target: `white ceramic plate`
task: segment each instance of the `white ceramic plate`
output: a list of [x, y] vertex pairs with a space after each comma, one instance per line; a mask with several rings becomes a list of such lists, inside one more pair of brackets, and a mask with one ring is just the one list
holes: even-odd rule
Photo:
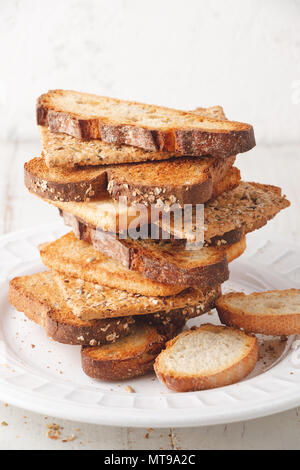
[[[59, 223], [55, 228], [46, 226], [10, 234], [0, 238], [0, 304], [1, 308], [0, 353], [0, 399], [10, 404], [47, 415], [90, 423], [140, 427], [179, 427], [227, 423], [268, 415], [300, 405], [300, 350], [296, 349], [298, 339], [294, 336], [285, 341], [268, 337], [260, 338], [262, 349], [262, 359], [249, 377], [239, 384], [208, 391], [188, 393], [173, 393], [158, 382], [154, 374], [124, 383], [105, 383], [88, 378], [81, 370], [79, 347], [59, 344], [47, 338], [43, 329], [31, 322], [10, 306], [7, 297], [9, 279], [15, 276], [33, 273], [43, 269], [36, 246], [40, 243], [54, 239], [67, 230]], [[299, 287], [300, 271], [300, 250], [294, 247], [262, 240], [255, 234], [249, 236], [247, 253], [231, 264], [231, 280], [224, 284], [225, 291], [230, 289], [248, 291]], [[189, 323], [194, 324], [209, 322], [218, 323], [217, 315], [205, 315]], [[129, 383], [137, 393], [129, 393], [124, 389]]]

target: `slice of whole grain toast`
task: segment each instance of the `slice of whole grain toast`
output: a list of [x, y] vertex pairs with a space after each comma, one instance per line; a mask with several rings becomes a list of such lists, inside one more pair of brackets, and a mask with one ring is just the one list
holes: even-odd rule
[[[40, 251], [43, 263], [52, 269], [61, 271], [54, 266], [63, 264], [74, 258], [73, 251], [77, 252], [79, 256], [80, 271], [92, 270], [101, 265], [101, 269], [103, 280], [97, 283], [108, 285], [107, 282], [115, 282], [109, 286], [126, 290], [130, 290], [126, 281], [122, 285], [121, 278], [122, 274], [129, 277], [129, 273], [137, 271], [141, 275], [152, 280], [166, 285], [181, 286], [181, 289], [193, 286], [205, 291], [227, 280], [229, 275], [226, 254], [224, 250], [217, 247], [205, 247], [195, 250], [187, 250], [184, 244], [160, 240], [133, 240], [129, 238], [118, 243], [118, 240], [112, 237], [112, 243], [108, 245], [105, 240], [96, 238], [92, 241], [94, 248], [87, 242], [78, 239], [71, 233], [51, 243], [43, 246]], [[85, 262], [87, 250], [92, 258], [92, 263]], [[117, 280], [115, 275], [116, 269], [121, 269]], [[99, 249], [105, 253], [99, 253]], [[81, 274], [81, 279], [85, 279]]]
[[[116, 145], [108, 143], [98, 139], [86, 140], [81, 140], [66, 134], [51, 132], [46, 126], [39, 126], [41, 140], [46, 164], [49, 168], [54, 167], [65, 167], [70, 168], [78, 166], [103, 165], [122, 163], [132, 163], [148, 161], [157, 161], [169, 159], [174, 155], [167, 152], [152, 152], [146, 151], [140, 148], [126, 145]], [[192, 112], [205, 117], [221, 120], [226, 120], [223, 108], [218, 106], [207, 108], [198, 108]]]
[[69, 276], [64, 273], [53, 273], [52, 275], [61, 293], [67, 304], [74, 314], [84, 320], [106, 318], [122, 317], [130, 315], [143, 316], [146, 314], [155, 314], [163, 317], [164, 313], [176, 315], [181, 311], [186, 319], [194, 317], [204, 313], [214, 305], [215, 299], [219, 296], [220, 288], [212, 289], [204, 295], [201, 291], [193, 288], [187, 289], [181, 293], [176, 295], [165, 297], [142, 296], [142, 295], [111, 288]]
[[232, 169], [235, 157], [224, 159], [205, 158], [201, 159], [189, 157], [161, 162], [117, 165], [71, 169], [61, 168], [47, 168], [44, 157], [39, 157], [31, 160], [24, 165], [24, 177], [25, 185], [29, 191], [35, 193], [39, 196], [48, 199], [68, 202], [73, 201], [80, 202], [98, 198], [108, 193], [117, 201], [122, 196], [126, 197], [129, 204], [137, 204], [142, 203], [146, 205], [153, 204], [159, 206], [177, 204], [181, 206], [185, 204], [197, 204], [204, 203], [217, 195], [238, 185], [240, 181], [240, 174], [238, 168]]
[[166, 326], [164, 332], [160, 332], [157, 327], [148, 325], [143, 321], [138, 323], [127, 339], [122, 338], [113, 344], [96, 347], [82, 347], [81, 352], [82, 367], [85, 374], [93, 378], [105, 381], [125, 380], [144, 375], [153, 371], [153, 366], [155, 359], [164, 347], [166, 342], [180, 331], [173, 328], [169, 325]]
[[255, 146], [255, 140], [252, 125], [231, 121], [221, 121], [191, 113], [155, 106], [121, 100], [67, 90], [53, 90], [40, 96], [37, 102], [37, 124], [49, 127], [50, 131], [68, 134], [79, 139], [100, 139], [105, 142], [109, 143], [130, 145], [154, 152], [159, 151], [174, 152], [179, 155], [210, 155], [220, 157], [235, 155], [249, 150]]
[[74, 314], [61, 294], [53, 275], [50, 271], [47, 271], [27, 276], [17, 277], [11, 280], [9, 286], [9, 301], [17, 310], [22, 312], [31, 320], [45, 328], [47, 335], [56, 341], [67, 344], [78, 345], [90, 345], [94, 346], [111, 342], [130, 333], [135, 321], [133, 317], [129, 316], [117, 318], [90, 320], [84, 320]]
[[[274, 186], [256, 183], [242, 181], [239, 186], [232, 190], [222, 194], [212, 201], [206, 202], [204, 212], [204, 240], [209, 243], [213, 239], [234, 230], [243, 228], [245, 234], [253, 231], [262, 227], [278, 213], [283, 209], [289, 207], [290, 203], [282, 194], [280, 188]], [[195, 241], [197, 225], [195, 219], [195, 211], [193, 208], [192, 221], [191, 225], [187, 224], [188, 230], [185, 229], [180, 221], [178, 223], [174, 217], [174, 213], [171, 213], [171, 223], [165, 224], [162, 219], [152, 222], [155, 224], [159, 224], [162, 230], [169, 233], [173, 236], [185, 239], [191, 242]]]
[[53, 242], [43, 244], [39, 246], [40, 254], [43, 263], [52, 270], [64, 273], [66, 275], [114, 288], [147, 296], [167, 296], [174, 295], [184, 290], [186, 286], [178, 285], [168, 285], [152, 280], [146, 278], [137, 272], [131, 271], [126, 268], [121, 264], [96, 251], [89, 243], [77, 239], [72, 232]]

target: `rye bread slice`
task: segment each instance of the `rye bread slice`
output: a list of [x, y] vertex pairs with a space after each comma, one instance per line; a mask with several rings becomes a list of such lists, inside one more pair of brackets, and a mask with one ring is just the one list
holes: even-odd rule
[[9, 286], [9, 301], [17, 310], [22, 312], [31, 320], [44, 327], [48, 336], [61, 343], [75, 345], [90, 345], [94, 346], [112, 342], [119, 338], [129, 334], [135, 322], [134, 318], [130, 315], [125, 317], [93, 320], [84, 320], [75, 315], [66, 303], [64, 298], [61, 294], [54, 277], [50, 271], [47, 271], [27, 276], [17, 277], [11, 280]]
[[[80, 234], [81, 239], [93, 246], [94, 250], [98, 255], [106, 256], [122, 264], [123, 269], [138, 273], [143, 276], [154, 281], [167, 285], [187, 287], [194, 286], [204, 291], [221, 283], [228, 279], [229, 274], [226, 253], [223, 249], [216, 247], [202, 247], [198, 249], [189, 250], [182, 241], [171, 241], [146, 239], [134, 240], [130, 238], [122, 239], [118, 238], [113, 234], [96, 230], [87, 226]], [[43, 262], [48, 266], [45, 256], [41, 253]], [[69, 236], [74, 246], [74, 240]], [[105, 281], [100, 283], [105, 284]]]
[[248, 151], [256, 145], [252, 125], [231, 121], [221, 121], [186, 112], [155, 106], [103, 97], [79, 92], [63, 90], [53, 90], [40, 96], [37, 102], [37, 124], [49, 127], [50, 131], [64, 133], [80, 139], [100, 139], [105, 142], [109, 143], [130, 145], [154, 152], [159, 151], [174, 152], [180, 155], [210, 155], [220, 157], [232, 155]]
[[165, 297], [150, 297], [110, 288], [69, 276], [61, 274], [52, 274], [60, 291], [68, 306], [76, 316], [84, 320], [121, 317], [130, 315], [141, 316], [148, 314], [155, 314], [163, 318], [164, 313], [175, 315], [180, 313], [187, 318], [191, 318], [204, 313], [213, 306], [216, 299], [219, 295], [219, 288], [213, 289], [204, 294], [199, 290], [191, 288], [177, 295]]
[[176, 333], [173, 328], [166, 327], [164, 333], [160, 333], [156, 327], [148, 325], [144, 322], [136, 325], [134, 330], [127, 340], [123, 338], [119, 340], [113, 345], [105, 345], [98, 347], [83, 347], [81, 351], [82, 368], [87, 375], [93, 378], [105, 381], [125, 380], [144, 375], [153, 371], [153, 366], [155, 359], [164, 347], [166, 341]]
[[[110, 144], [98, 139], [86, 140], [82, 141], [66, 134], [54, 133], [44, 126], [39, 126], [41, 141], [45, 157], [46, 164], [49, 168], [54, 167], [65, 167], [70, 168], [75, 167], [95, 165], [102, 165], [130, 163], [134, 163], [146, 161], [159, 161], [169, 159], [174, 155], [167, 152], [150, 152], [139, 148], [126, 145], [119, 145]], [[198, 108], [192, 112], [202, 116], [220, 120], [227, 120], [221, 105], [208, 108]]]
[[[290, 202], [283, 196], [279, 187], [250, 182], [244, 182], [242, 181], [237, 188], [222, 194], [212, 201], [206, 202], [204, 212], [204, 238], [207, 243], [216, 237], [222, 237], [222, 235], [236, 229], [243, 228], [246, 234], [262, 227], [279, 212], [290, 205]], [[182, 224], [174, 219], [174, 213], [171, 213], [171, 224], [164, 224], [163, 218], [152, 223], [159, 224], [160, 228], [165, 232], [169, 232], [174, 237], [186, 239], [194, 243], [197, 230], [195, 219], [195, 211], [193, 211], [192, 218], [192, 223], [187, 225], [189, 229], [186, 231]]]
[[83, 279], [90, 282], [114, 288], [147, 296], [167, 296], [174, 295], [184, 290], [186, 286], [176, 285], [168, 285], [143, 277], [140, 273], [129, 270], [119, 263], [96, 251], [89, 243], [77, 239], [73, 233], [69, 233], [53, 242], [43, 244], [39, 246], [40, 254], [43, 263], [52, 270], [63, 273], [67, 276]]
[[151, 163], [92, 167], [76, 169], [56, 168], [48, 168], [43, 156], [31, 160], [24, 165], [24, 177], [25, 185], [29, 191], [35, 193], [39, 196], [48, 199], [68, 202], [73, 201], [80, 202], [99, 198], [107, 192], [117, 201], [121, 197], [126, 197], [129, 204], [153, 204], [162, 207], [165, 203], [168, 207], [172, 204], [197, 204], [204, 203], [217, 195], [238, 185], [240, 181], [240, 173], [236, 168], [232, 176], [232, 166], [236, 157], [224, 159], [182, 157], [182, 159]]

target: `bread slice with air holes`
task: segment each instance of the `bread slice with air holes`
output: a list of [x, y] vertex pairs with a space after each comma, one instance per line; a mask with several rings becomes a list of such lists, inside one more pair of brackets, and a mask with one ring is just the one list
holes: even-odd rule
[[154, 152], [159, 151], [174, 152], [179, 155], [210, 155], [220, 157], [241, 153], [249, 150], [255, 146], [255, 140], [252, 125], [231, 121], [221, 121], [186, 112], [166, 108], [110, 98], [67, 90], [53, 90], [40, 96], [37, 102], [37, 125], [48, 126], [51, 132], [64, 133], [80, 139], [99, 139], [108, 143], [130, 145]]
[[64, 168], [48, 168], [43, 156], [31, 160], [24, 165], [24, 177], [25, 185], [29, 191], [43, 198], [65, 202], [73, 201], [78, 202], [86, 201], [110, 194], [115, 201], [122, 197], [126, 197], [129, 204], [153, 204], [162, 207], [165, 203], [168, 207], [172, 204], [199, 204], [205, 202], [227, 190], [232, 189], [240, 183], [240, 171], [236, 168], [232, 168], [235, 157], [224, 159], [205, 158], [201, 159], [189, 157], [161, 162], [118, 165], [70, 169]]
[[105, 381], [128, 380], [152, 372], [155, 359], [163, 348], [166, 342], [172, 335], [176, 334], [173, 330], [168, 332], [168, 326], [163, 334], [158, 331], [156, 327], [145, 324], [145, 322], [138, 322], [131, 334], [126, 338], [122, 338], [113, 344], [96, 347], [83, 347], [81, 353], [82, 367], [85, 374], [93, 378]]
[[[46, 164], [49, 168], [56, 167], [68, 168], [84, 166], [134, 163], [148, 161], [159, 161], [169, 159], [177, 155], [167, 152], [152, 152], [146, 151], [140, 148], [126, 145], [116, 145], [108, 143], [98, 139], [86, 140], [81, 140], [66, 134], [51, 132], [46, 126], [39, 126], [41, 141], [45, 157]], [[198, 108], [192, 112], [201, 116], [219, 120], [227, 120], [222, 107], [220, 106], [215, 106], [208, 108]]]
[[251, 373], [255, 366], [258, 359], [258, 343], [256, 337], [236, 329], [208, 324], [204, 324], [197, 328], [185, 331], [167, 343], [166, 349], [161, 352], [156, 359], [154, 367], [157, 376], [169, 389], [179, 392], [185, 392], [203, 390], [226, 386], [238, 382]]
[[98, 345], [111, 342], [130, 333], [135, 321], [133, 317], [129, 315], [125, 317], [103, 318], [95, 320], [84, 320], [77, 316], [73, 312], [67, 304], [63, 295], [61, 294], [54, 277], [50, 270], [31, 275], [18, 277], [11, 280], [9, 286], [9, 301], [17, 310], [22, 312], [31, 320], [44, 327], [48, 336], [61, 343], [75, 345]]
[[[168, 242], [151, 240], [136, 240], [126, 239], [127, 246], [132, 251], [127, 251], [127, 258], [120, 252], [123, 245], [125, 253], [126, 245], [121, 244], [118, 251], [118, 246], [114, 245], [113, 252], [113, 257], [116, 261], [107, 257], [107, 251], [103, 254], [96, 250], [88, 243], [82, 240], [77, 240], [74, 234], [70, 233], [53, 242], [41, 246], [40, 252], [43, 263], [51, 269], [58, 271], [78, 272], [78, 277], [112, 287], [141, 293], [141, 287], [133, 284], [135, 280], [149, 279], [164, 289], [165, 285], [177, 286], [177, 292], [187, 287], [193, 286], [204, 291], [216, 286], [228, 279], [228, 264], [225, 250], [214, 247], [205, 247], [195, 250], [186, 250], [185, 246]], [[145, 288], [149, 288], [149, 283], [145, 282]], [[160, 295], [158, 288], [156, 296]], [[117, 262], [118, 258], [123, 264]], [[99, 281], [95, 280], [96, 274]], [[136, 271], [139, 276], [135, 276]]]
[[247, 295], [240, 292], [226, 294], [219, 299], [216, 304], [219, 317], [222, 323], [231, 326], [243, 329], [250, 332], [268, 335], [285, 335], [300, 334], [300, 289], [289, 289], [287, 290], [276, 290], [254, 293]]

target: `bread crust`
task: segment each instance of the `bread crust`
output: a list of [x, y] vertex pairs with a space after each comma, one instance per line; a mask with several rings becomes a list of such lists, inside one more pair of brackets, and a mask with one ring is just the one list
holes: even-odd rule
[[[247, 334], [239, 330], [239, 335], [244, 335], [250, 346], [245, 352], [242, 358], [237, 361], [230, 366], [216, 373], [204, 375], [188, 375], [180, 374], [175, 371], [171, 373], [166, 372], [161, 362], [163, 357], [169, 353], [173, 346], [179, 339], [186, 335], [192, 334], [192, 330], [187, 330], [166, 343], [166, 349], [157, 357], [154, 365], [154, 369], [159, 380], [167, 386], [171, 390], [179, 392], [186, 392], [204, 390], [227, 386], [238, 382], [247, 376], [254, 368], [257, 362], [259, 353], [258, 342], [255, 336]], [[208, 329], [223, 331], [228, 327], [216, 326], [207, 324], [195, 329]]]
[[[294, 313], [282, 314], [276, 313], [272, 314], [268, 313], [248, 313], [244, 310], [230, 305], [230, 300], [236, 298], [247, 298], [246, 294], [237, 292], [227, 294], [219, 298], [216, 302], [216, 306], [220, 320], [224, 324], [232, 327], [241, 328], [248, 332], [269, 335], [279, 336], [286, 335], [300, 334], [300, 314]], [[266, 291], [263, 293], [277, 293], [293, 295], [293, 292], [300, 292], [299, 288], [279, 291], [277, 290]], [[254, 293], [250, 296], [255, 299], [260, 297], [261, 293]]]
[[[155, 129], [150, 127], [113, 121], [105, 117], [94, 117], [82, 119], [79, 115], [56, 108], [51, 99], [56, 96], [61, 96], [65, 94], [77, 95], [77, 93], [60, 90], [54, 90], [40, 96], [37, 102], [37, 125], [48, 126], [51, 132], [65, 133], [80, 139], [100, 139], [108, 143], [132, 145], [153, 152], [159, 151], [174, 152], [180, 155], [212, 155], [220, 158], [248, 151], [255, 146], [255, 140], [253, 128], [249, 124], [230, 122], [232, 128], [217, 129], [214, 133], [203, 128], [182, 128], [179, 123], [178, 128]], [[180, 116], [198, 117], [199, 121], [205, 119], [192, 113], [175, 111]], [[122, 101], [129, 105], [139, 103]], [[172, 112], [174, 111], [159, 107], [158, 109]], [[93, 97], [93, 95], [82, 94], [83, 97]], [[207, 117], [206, 121], [215, 121]]]
[[[144, 276], [150, 279], [155, 280], [164, 284], [173, 285], [193, 286], [205, 289], [212, 287], [227, 280], [229, 275], [226, 255], [223, 251], [213, 247], [210, 248], [212, 257], [206, 264], [190, 268], [185, 268], [177, 264], [175, 258], [171, 256], [163, 256], [169, 246], [166, 242], [162, 249], [162, 255], [150, 245], [150, 249], [137, 240], [125, 239], [118, 238], [113, 234], [96, 229], [88, 225], [84, 224], [77, 218], [68, 213], [62, 212], [62, 215], [66, 224], [71, 226], [76, 237], [89, 243], [97, 250], [123, 264], [127, 269], [140, 272]], [[177, 242], [177, 249], [185, 250], [185, 244]], [[154, 248], [160, 249], [157, 244]], [[151, 240], [145, 240], [147, 241], [151, 244]], [[175, 246], [173, 242], [172, 249]]]

